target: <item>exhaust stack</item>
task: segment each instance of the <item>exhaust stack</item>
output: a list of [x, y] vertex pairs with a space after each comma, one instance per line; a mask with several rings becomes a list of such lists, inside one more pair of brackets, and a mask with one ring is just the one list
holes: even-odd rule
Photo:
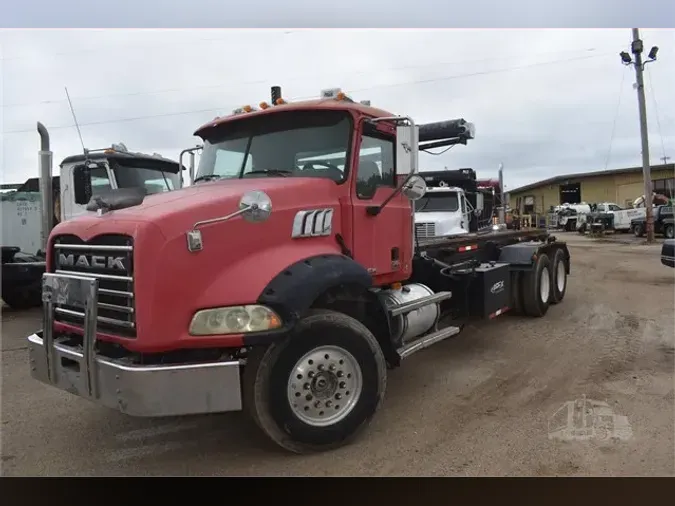
[[37, 121], [37, 130], [40, 136], [39, 167], [39, 186], [41, 194], [41, 211], [42, 215], [41, 246], [42, 251], [46, 256], [48, 239], [52, 228], [54, 219], [53, 215], [54, 211], [53, 198], [52, 169], [52, 157], [53, 153], [50, 149], [50, 143], [49, 134], [45, 126], [41, 123]]

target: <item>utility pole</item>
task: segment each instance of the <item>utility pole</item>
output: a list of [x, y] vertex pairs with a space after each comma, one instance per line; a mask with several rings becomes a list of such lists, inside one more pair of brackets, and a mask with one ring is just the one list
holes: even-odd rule
[[631, 51], [635, 58], [634, 62], [626, 51], [620, 53], [622, 61], [625, 65], [631, 65], [635, 68], [640, 122], [643, 176], [644, 180], [644, 191], [646, 218], [646, 228], [647, 242], [651, 244], [654, 240], [653, 203], [653, 196], [651, 178], [651, 169], [649, 157], [648, 130], [647, 126], [646, 107], [643, 73], [645, 64], [655, 61], [658, 50], [656, 46], [652, 47], [648, 55], [648, 59], [643, 63], [642, 55], [643, 49], [643, 41], [639, 38], [639, 28], [632, 28], [632, 34], [633, 38], [631, 46]]

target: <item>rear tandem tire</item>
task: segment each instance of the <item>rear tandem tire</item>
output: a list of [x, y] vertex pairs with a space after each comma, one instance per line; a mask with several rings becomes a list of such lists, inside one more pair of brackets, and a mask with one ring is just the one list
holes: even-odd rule
[[545, 315], [548, 310], [550, 303], [550, 295], [552, 278], [550, 261], [548, 255], [541, 253], [537, 258], [532, 270], [523, 273], [522, 284], [521, 288], [522, 292], [524, 310], [526, 315], [534, 317], [541, 317]]
[[552, 268], [552, 280], [550, 294], [550, 304], [557, 304], [561, 302], [565, 296], [567, 285], [567, 268], [565, 260], [565, 256], [563, 250], [557, 249], [553, 257]]
[[365, 428], [381, 405], [386, 388], [387, 370], [385, 359], [376, 338], [362, 323], [344, 314], [322, 309], [310, 311], [296, 326], [290, 335], [266, 347], [254, 347], [248, 357], [243, 377], [244, 406], [256, 423], [269, 438], [284, 449], [297, 453], [306, 453], [330, 450], [346, 444]]

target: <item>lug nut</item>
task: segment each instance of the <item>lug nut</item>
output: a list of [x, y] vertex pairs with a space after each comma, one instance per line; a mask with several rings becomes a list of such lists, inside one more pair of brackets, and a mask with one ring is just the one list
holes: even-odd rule
[[336, 393], [335, 395], [335, 399], [340, 400], [342, 397], [343, 396], [339, 393]]
[[316, 408], [320, 408], [321, 407], [321, 403], [320, 401], [316, 401], [314, 404], [314, 405]]
[[334, 371], [336, 368], [334, 364], [332, 364], [329, 366], [329, 370], [331, 371]]
[[337, 374], [338, 377], [343, 377], [344, 374], [343, 371], [338, 371]]
[[326, 407], [331, 407], [332, 403], [329, 399], [327, 402], [326, 400]]
[[310, 385], [309, 383], [305, 383], [303, 387], [305, 390], [309, 390], [310, 389]]
[[318, 366], [318, 370], [321, 371], [323, 371], [325, 368], [323, 364], [319, 364]]
[[346, 388], [346, 383], [343, 381], [339, 383], [339, 387], [342, 388]]

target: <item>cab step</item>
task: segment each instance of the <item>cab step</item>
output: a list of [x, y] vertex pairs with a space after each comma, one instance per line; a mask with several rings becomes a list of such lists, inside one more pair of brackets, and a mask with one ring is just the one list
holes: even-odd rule
[[388, 308], [389, 313], [393, 316], [402, 315], [428, 305], [437, 303], [452, 298], [452, 292], [446, 291], [435, 293], [435, 294], [412, 301], [390, 306]]
[[414, 353], [423, 349], [427, 348], [436, 343], [456, 335], [460, 333], [461, 329], [462, 328], [450, 326], [427, 335], [415, 341], [409, 343], [398, 349], [397, 352], [401, 359], [407, 358]]

